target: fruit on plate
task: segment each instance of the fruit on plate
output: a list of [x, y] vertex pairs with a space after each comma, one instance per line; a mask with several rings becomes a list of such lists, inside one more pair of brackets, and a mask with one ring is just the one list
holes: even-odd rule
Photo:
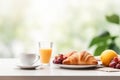
[[55, 59], [53, 61], [54, 64], [59, 64], [72, 65], [97, 65], [98, 63], [96, 59], [95, 60], [94, 56], [89, 53], [90, 52], [84, 51], [79, 52], [73, 51], [68, 53], [67, 53], [63, 55], [64, 54], [60, 54], [57, 56], [55, 56]]
[[64, 60], [73, 54], [77, 52], [76, 51], [72, 51], [66, 54], [57, 54], [59, 55], [55, 56], [55, 59], [53, 61], [54, 64], [62, 64], [63, 60]]
[[55, 56], [55, 59], [53, 61], [54, 64], [62, 64], [62, 61], [66, 59], [67, 57], [62, 54], [57, 54], [59, 55]]
[[118, 56], [116, 52], [113, 50], [106, 50], [102, 52], [100, 56], [100, 58], [102, 62], [103, 65], [105, 66], [109, 66], [110, 63], [113, 58]]
[[110, 62], [109, 67], [114, 68], [120, 69], [120, 58], [118, 57], [114, 57], [112, 61]]

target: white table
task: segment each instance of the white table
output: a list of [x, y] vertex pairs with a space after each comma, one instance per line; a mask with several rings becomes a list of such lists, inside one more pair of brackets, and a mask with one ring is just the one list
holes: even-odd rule
[[32, 70], [24, 70], [20, 69], [16, 66], [19, 62], [18, 63], [18, 59], [14, 59], [10, 58], [12, 59], [0, 59], [0, 80], [119, 80], [120, 78], [120, 72], [105, 72], [93, 70], [75, 70], [63, 69], [56, 67], [53, 65], [49, 68], [40, 69]]

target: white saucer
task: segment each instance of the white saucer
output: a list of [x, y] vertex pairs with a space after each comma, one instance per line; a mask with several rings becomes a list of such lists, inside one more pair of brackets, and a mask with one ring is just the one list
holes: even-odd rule
[[33, 66], [25, 65], [18, 65], [16, 66], [22, 69], [34, 69], [40, 66], [41, 65], [31, 65]]

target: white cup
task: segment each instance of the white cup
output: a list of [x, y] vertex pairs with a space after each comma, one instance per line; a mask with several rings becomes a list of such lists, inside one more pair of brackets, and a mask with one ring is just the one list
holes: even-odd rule
[[20, 60], [22, 64], [22, 65], [27, 66], [31, 66], [36, 63], [39, 59], [39, 56], [34, 53], [22, 53], [20, 56]]

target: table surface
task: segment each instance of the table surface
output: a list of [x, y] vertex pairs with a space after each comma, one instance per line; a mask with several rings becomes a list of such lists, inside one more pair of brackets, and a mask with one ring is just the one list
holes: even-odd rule
[[80, 76], [78, 77], [82, 76], [80, 77], [89, 76], [99, 76], [97, 77], [102, 76], [112, 77], [111, 76], [115, 77], [120, 76], [120, 72], [108, 72], [98, 71], [93, 69], [89, 69], [85, 70], [87, 69], [72, 70], [68, 69], [64, 69], [57, 67], [52, 64], [50, 67], [42, 68], [43, 69], [39, 68], [34, 70], [26, 70], [20, 69], [16, 66], [19, 64], [19, 60], [17, 59], [9, 58], [11, 59], [0, 59], [0, 77], [3, 76], [20, 76], [18, 77], [27, 76], [40, 76], [38, 77], [43, 76]]

